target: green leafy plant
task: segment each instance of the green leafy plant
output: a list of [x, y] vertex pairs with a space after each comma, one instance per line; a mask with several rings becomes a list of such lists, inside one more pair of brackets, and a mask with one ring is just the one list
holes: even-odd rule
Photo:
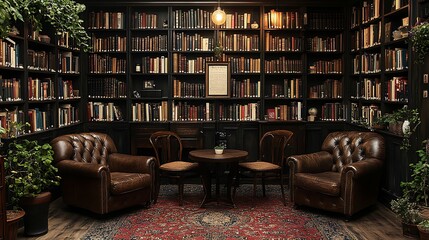
[[[403, 139], [401, 147], [401, 150], [408, 150], [410, 147], [410, 136], [414, 133], [421, 122], [419, 113], [417, 109], [412, 109], [405, 105], [404, 107], [392, 112], [393, 113], [387, 113], [383, 115], [375, 120], [375, 125], [383, 125], [387, 126], [388, 125], [390, 129], [395, 124], [399, 124], [400, 130], [403, 135]], [[408, 126], [403, 130], [406, 130], [402, 133], [402, 126], [405, 121], [408, 121]]]
[[421, 221], [418, 225], [419, 228], [425, 231], [429, 231], [429, 220], [426, 219], [426, 220]]
[[47, 191], [51, 187], [59, 185], [60, 177], [57, 175], [58, 169], [53, 166], [53, 152], [52, 147], [48, 143], [41, 145], [35, 140], [31, 141], [26, 139], [21, 140], [15, 140], [9, 144], [6, 152], [4, 165], [5, 167], [5, 180], [8, 192], [9, 203], [13, 206], [18, 206], [20, 200], [24, 197], [33, 197], [42, 192], [43, 191]]
[[428, 55], [429, 51], [429, 23], [427, 22], [422, 22], [424, 23], [419, 23], [417, 24], [413, 27], [412, 28], [410, 32], [410, 37], [412, 45], [412, 48], [415, 53], [415, 61], [418, 63], [423, 63], [424, 61], [425, 56]]
[[225, 146], [221, 145], [218, 145], [213, 148], [215, 149], [225, 149]]
[[406, 182], [401, 182], [401, 187], [403, 188], [404, 196], [408, 197], [409, 199], [427, 207], [429, 206], [429, 155], [427, 149], [429, 145], [427, 141], [423, 141], [424, 146], [421, 150], [416, 151], [420, 159], [415, 163], [411, 163], [409, 164], [411, 172], [411, 180]]
[[9, 33], [12, 27], [13, 22], [19, 20], [29, 22], [35, 31], [41, 31], [45, 23], [49, 23], [57, 32], [68, 32], [70, 36], [74, 39], [81, 48], [86, 51], [89, 49], [89, 36], [83, 26], [83, 21], [80, 17], [80, 14], [84, 12], [86, 6], [71, 0], [5, 0], [0, 3], [0, 26], [0, 37], [6, 37]]
[[400, 218], [402, 223], [413, 224], [417, 224], [421, 222], [423, 220], [417, 205], [416, 203], [411, 201], [408, 197], [401, 197], [394, 200], [390, 201], [392, 211]]

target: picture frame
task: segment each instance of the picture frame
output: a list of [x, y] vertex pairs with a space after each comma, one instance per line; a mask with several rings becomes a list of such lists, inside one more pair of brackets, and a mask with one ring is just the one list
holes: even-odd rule
[[230, 81], [231, 77], [230, 62], [221, 62], [207, 62], [206, 65], [206, 98], [230, 98]]

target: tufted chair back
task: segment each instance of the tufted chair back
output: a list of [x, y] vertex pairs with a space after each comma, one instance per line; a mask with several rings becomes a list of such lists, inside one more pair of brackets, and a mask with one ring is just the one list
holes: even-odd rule
[[83, 133], [79, 134], [73, 134], [61, 136], [61, 139], [56, 146], [55, 155], [54, 159], [58, 160], [67, 159], [73, 160], [78, 162], [91, 163], [97, 164], [108, 165], [108, 156], [113, 153], [116, 153], [117, 151], [116, 147], [112, 139], [107, 134], [101, 133]]
[[349, 217], [361, 210], [377, 203], [381, 179], [385, 157], [385, 151], [384, 140], [382, 136], [374, 132], [343, 131], [341, 132], [333, 132], [327, 135], [321, 147], [321, 151], [299, 155], [289, 156], [288, 161], [290, 169], [290, 200], [296, 205], [303, 205], [344, 214]]
[[372, 132], [368, 132], [348, 131], [346, 132], [334, 132], [329, 134], [325, 139], [322, 145], [322, 150], [330, 153], [333, 158], [333, 162], [331, 170], [335, 172], [341, 172], [344, 166], [360, 161], [366, 158], [374, 158], [384, 160], [384, 146], [383, 141], [380, 141], [379, 135]]

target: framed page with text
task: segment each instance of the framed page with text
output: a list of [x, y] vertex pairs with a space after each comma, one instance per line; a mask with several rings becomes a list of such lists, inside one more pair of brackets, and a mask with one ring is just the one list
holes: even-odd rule
[[230, 66], [229, 62], [206, 62], [206, 97], [215, 98], [230, 98]]

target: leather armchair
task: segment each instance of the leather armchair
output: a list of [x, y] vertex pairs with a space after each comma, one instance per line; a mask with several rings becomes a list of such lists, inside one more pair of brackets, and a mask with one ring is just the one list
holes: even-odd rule
[[66, 204], [88, 210], [98, 214], [103, 214], [136, 205], [149, 205], [151, 201], [152, 191], [154, 184], [155, 169], [156, 163], [154, 157], [144, 156], [135, 156], [118, 153], [115, 145], [112, 139], [106, 134], [93, 132], [91, 133], [82, 133], [59, 136], [51, 141], [51, 145], [54, 151], [54, 164], [59, 169], [59, 173], [62, 178], [61, 183], [62, 194], [63, 200]]
[[334, 132], [329, 134], [325, 139], [319, 152], [307, 154], [291, 156], [287, 159], [290, 167], [290, 187], [291, 201], [296, 205], [303, 205], [343, 214], [347, 216], [351, 216], [361, 210], [377, 202], [380, 181], [383, 170], [383, 164], [385, 156], [385, 149], [383, 137], [377, 133], [371, 132], [344, 131], [346, 132]]

